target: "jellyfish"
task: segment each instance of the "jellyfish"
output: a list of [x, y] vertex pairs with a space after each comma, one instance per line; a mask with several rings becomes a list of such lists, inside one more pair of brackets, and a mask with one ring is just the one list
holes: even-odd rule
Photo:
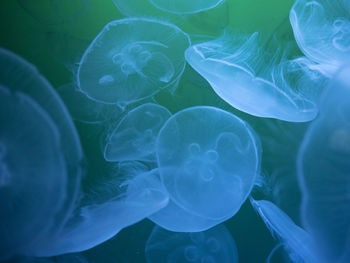
[[[214, 107], [198, 106], [183, 110], [170, 117], [158, 134], [156, 145], [156, 151], [160, 176], [174, 206], [184, 210], [183, 212], [210, 222], [201, 230], [205, 230], [233, 216], [238, 211], [250, 192], [253, 186], [260, 167], [260, 146], [259, 139], [249, 125], [234, 115], [230, 113]], [[180, 214], [175, 210], [164, 208], [149, 218], [155, 222], [172, 231], [178, 231], [194, 223], [194, 231], [198, 231], [195, 224], [201, 220], [184, 220], [184, 224], [180, 224], [180, 220], [176, 219]], [[173, 218], [164, 215], [169, 213], [176, 214]], [[161, 219], [167, 219], [166, 223]], [[187, 229], [189, 233], [191, 228]]]
[[56, 239], [41, 256], [50, 256], [83, 251], [91, 248], [102, 243], [116, 235], [122, 229], [138, 222], [167, 205], [168, 199], [168, 195], [163, 186], [157, 174], [156, 170], [150, 170], [140, 163], [136, 162], [125, 162], [119, 164], [120, 169], [108, 179], [101, 182], [91, 190], [93, 196], [82, 202]]
[[348, 1], [344, 0], [336, 0], [332, 1], [326, 0], [296, 0], [290, 12], [290, 21], [294, 32], [295, 38], [300, 48], [304, 54], [312, 60], [320, 64], [319, 70], [330, 77], [336, 72], [340, 65], [349, 60], [350, 56], [350, 13]]
[[18, 91], [13, 92], [5, 86], [0, 85], [0, 202], [0, 216], [1, 220], [0, 233], [1, 237], [0, 246], [0, 261], [5, 260], [17, 255], [31, 253], [28, 249], [35, 247], [37, 241], [47, 237], [54, 226], [56, 213], [61, 209], [65, 197], [67, 173], [65, 160], [60, 147], [60, 135], [55, 124], [47, 113], [32, 99], [27, 95]]
[[259, 37], [257, 32], [249, 36], [240, 36], [227, 30], [224, 35], [214, 40], [194, 45], [187, 49], [185, 55], [187, 62], [201, 75], [208, 81], [216, 93], [224, 100], [232, 106], [242, 111], [255, 116], [269, 118], [273, 118], [293, 122], [303, 122], [312, 120], [317, 114], [317, 107], [316, 102], [318, 98], [320, 88], [325, 80], [323, 76], [316, 70], [311, 69], [311, 62], [304, 58], [290, 60], [284, 59], [284, 55], [275, 50], [270, 52], [259, 47]]
[[166, 262], [200, 262], [204, 263], [227, 262], [238, 263], [238, 254], [235, 242], [227, 228], [222, 224], [204, 232], [188, 233], [179, 233], [167, 231], [157, 226], [155, 226], [147, 241], [145, 249], [146, 259], [147, 263]]
[[151, 103], [143, 104], [132, 110], [121, 120], [117, 126], [108, 137], [108, 140], [104, 152], [104, 156], [107, 161], [130, 161], [134, 160], [143, 161], [155, 161], [155, 144], [156, 138], [160, 129], [171, 114], [165, 107]]
[[[71, 212], [74, 204], [77, 199], [80, 185], [80, 180], [83, 172], [81, 165], [83, 155], [79, 137], [72, 120], [67, 110], [58, 95], [50, 84], [37, 70], [34, 66], [17, 55], [5, 49], [0, 48], [0, 85], [7, 88], [14, 93], [19, 92], [27, 96], [42, 108], [50, 118], [57, 128], [59, 136], [59, 147], [64, 157], [64, 161], [66, 168], [66, 183], [65, 191], [62, 195], [64, 203], [60, 207], [59, 211], [57, 211], [53, 223], [56, 227], [51, 229], [51, 234], [46, 236], [53, 237], [65, 223]], [[42, 241], [37, 241], [34, 249], [27, 246], [27, 250], [39, 251], [42, 245], [48, 242]]]
[[164, 88], [170, 87], [176, 83], [183, 72], [185, 67], [184, 51], [189, 46], [190, 42], [189, 37], [175, 25], [168, 23], [152, 19], [140, 18], [126, 18], [108, 23], [91, 44], [85, 52], [81, 60], [77, 76], [78, 88], [90, 98], [100, 102], [107, 103], [116, 104], [122, 107], [130, 103], [150, 97]]
[[80, 122], [88, 124], [100, 124], [108, 121], [121, 115], [121, 110], [116, 105], [112, 104], [108, 104], [100, 103], [90, 99], [84, 94], [77, 89], [73, 83], [69, 83], [58, 88], [58, 92], [60, 96], [64, 102], [70, 113], [73, 119]]
[[350, 240], [349, 236], [350, 226], [350, 214], [349, 210], [350, 198], [350, 183], [349, 179], [350, 169], [349, 159], [350, 155], [350, 105], [348, 99], [350, 95], [350, 64], [340, 69], [323, 95], [320, 105], [320, 115], [309, 127], [300, 148], [297, 161], [299, 183], [302, 194], [301, 217], [303, 225], [311, 235], [317, 248], [318, 253], [323, 262], [334, 262], [343, 263], [350, 261]]
[[290, 258], [294, 262], [301, 262], [310, 263], [319, 262], [317, 255], [316, 255], [313, 242], [309, 234], [303, 229], [298, 226], [279, 208], [271, 202], [266, 200], [255, 200], [251, 198], [251, 203], [255, 210], [257, 211], [269, 230], [270, 230], [272, 234], [276, 234], [281, 241], [284, 247]]
[[167, 0], [149, 0], [154, 6], [160, 9], [171, 13], [180, 14], [191, 14], [196, 13], [210, 9], [214, 8], [220, 4], [224, 2], [224, 0], [220, 0], [198, 1], [191, 1], [191, 2], [184, 0], [172, 1], [174, 2]]
[[78, 19], [87, 13], [90, 4], [90, 0], [77, 0], [73, 2], [66, 0], [39, 0], [34, 2], [30, 0], [17, 0], [17, 3], [31, 16], [39, 22], [48, 25], [61, 25], [67, 23], [71, 23]]

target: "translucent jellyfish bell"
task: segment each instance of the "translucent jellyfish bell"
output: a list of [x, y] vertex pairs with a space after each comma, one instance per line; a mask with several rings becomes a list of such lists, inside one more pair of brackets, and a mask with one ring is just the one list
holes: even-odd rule
[[314, 61], [321, 64], [321, 70], [326, 74], [332, 74], [336, 72], [340, 65], [348, 61], [350, 57], [350, 14], [349, 5], [347, 0], [296, 0], [290, 12], [290, 21], [294, 32], [295, 38], [300, 48], [304, 54]]
[[52, 228], [56, 227], [54, 218], [64, 202], [67, 174], [65, 161], [60, 146], [60, 135], [55, 124], [47, 113], [33, 100], [28, 96], [20, 92], [12, 92], [7, 88], [0, 85], [0, 208], [0, 216], [1, 220], [0, 233], [1, 237], [0, 244], [0, 261], [18, 254], [35, 253], [26, 249], [34, 247], [35, 243], [50, 232]]
[[340, 70], [325, 93], [320, 104], [320, 116], [309, 127], [300, 148], [297, 162], [299, 182], [302, 193], [302, 199], [301, 214], [302, 222], [307, 231], [311, 234], [317, 248], [317, 251], [323, 262], [335, 262], [344, 263], [350, 261], [350, 239], [349, 235], [350, 227], [350, 212], [349, 208], [350, 204], [350, 165], [349, 161], [350, 155], [350, 106], [349, 102], [350, 92], [350, 64]]
[[78, 79], [78, 87], [89, 97], [101, 102], [123, 105], [149, 97], [153, 95], [159, 91], [176, 83], [183, 72], [185, 67], [184, 52], [186, 48], [191, 44], [188, 35], [172, 24], [152, 19], [140, 18], [127, 18], [113, 21], [106, 25], [94, 40], [85, 52], [81, 60], [77, 75]]
[[130, 111], [120, 122], [108, 137], [108, 140], [105, 149], [104, 154], [106, 161], [126, 161], [130, 160], [149, 161], [155, 161], [155, 144], [156, 138], [160, 129], [164, 123], [171, 115], [171, 114], [165, 107], [151, 103], [146, 103]]
[[160, 131], [157, 139], [156, 150], [161, 179], [172, 200], [176, 205], [193, 214], [213, 221], [226, 219], [234, 215], [239, 209], [251, 191], [260, 167], [260, 147], [259, 140], [249, 125], [234, 115], [230, 113], [214, 107], [200, 106], [182, 110], [171, 117], [164, 125]]
[[289, 255], [290, 259], [294, 262], [301, 262], [310, 263], [319, 262], [319, 261], [315, 252], [312, 240], [310, 236], [306, 231], [299, 227], [279, 208], [271, 202], [266, 200], [261, 200], [257, 201], [251, 198], [251, 203], [255, 210], [257, 211], [269, 230], [274, 234], [276, 234], [281, 241]]
[[160, 9], [171, 13], [180, 14], [191, 14], [214, 8], [220, 4], [226, 0], [211, 0], [203, 1], [199, 0], [193, 1], [179, 0], [175, 1], [163, 0], [149, 0], [153, 5]]
[[319, 81], [317, 77], [309, 71], [304, 72], [305, 65], [304, 64], [305, 60], [298, 59], [290, 61], [276, 58], [276, 49], [272, 55], [260, 48], [257, 32], [248, 37], [226, 32], [223, 36], [214, 40], [194, 45], [187, 49], [185, 55], [187, 62], [200, 74], [208, 81], [216, 93], [224, 100], [232, 106], [244, 112], [260, 117], [276, 118], [287, 121], [300, 122], [312, 120], [317, 115], [317, 107], [312, 99], [303, 94], [304, 90], [309, 88]]
[[147, 263], [168, 262], [200, 262], [204, 263], [225, 262], [230, 262], [234, 263], [238, 262], [238, 254], [235, 242], [227, 228], [222, 224], [204, 232], [190, 233], [179, 233], [167, 231], [157, 226], [154, 228], [146, 244], [145, 251]]

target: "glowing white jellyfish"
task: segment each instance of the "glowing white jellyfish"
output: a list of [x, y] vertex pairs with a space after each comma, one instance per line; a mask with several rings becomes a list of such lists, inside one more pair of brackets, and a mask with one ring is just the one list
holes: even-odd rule
[[106, 161], [126, 161], [130, 160], [149, 161], [155, 161], [155, 144], [156, 138], [160, 129], [164, 123], [172, 114], [165, 108], [159, 105], [151, 103], [147, 103], [140, 106], [127, 113], [127, 115], [121, 120], [117, 126], [108, 137], [108, 140], [105, 149], [104, 154]]
[[226, 262], [230, 262], [234, 263], [238, 262], [238, 254], [235, 242], [227, 228], [224, 225], [220, 225], [204, 232], [190, 233], [179, 233], [167, 231], [157, 226], [154, 228], [146, 244], [145, 252], [147, 263], [166, 262], [200, 262], [205, 263]]
[[187, 62], [210, 83], [215, 92], [224, 100], [232, 106], [240, 110], [255, 116], [273, 118], [289, 121], [298, 122], [302, 122], [311, 120], [317, 115], [317, 107], [314, 100], [318, 97], [316, 87], [314, 93], [310, 96], [311, 93], [307, 90], [323, 81], [316, 73], [305, 69], [306, 59], [287, 60], [279, 59], [261, 49], [258, 39], [258, 34], [255, 33], [248, 37], [238, 35], [227, 32], [220, 38], [207, 42], [194, 45], [187, 49], [185, 55]]
[[153, 95], [166, 87], [170, 87], [175, 84], [183, 72], [185, 66], [184, 51], [191, 44], [188, 36], [175, 25], [157, 20], [142, 18], [126, 18], [108, 23], [93, 41], [85, 52], [81, 60], [77, 76], [78, 88], [89, 97], [97, 101], [108, 103], [114, 103], [122, 106], [131, 102], [137, 101]]
[[150, 219], [164, 228], [174, 231], [192, 232], [205, 230], [233, 216], [238, 211], [253, 187], [260, 165], [260, 147], [259, 140], [249, 125], [231, 113], [213, 107], [199, 106], [182, 110], [171, 117], [164, 125], [160, 131], [157, 139], [156, 150], [160, 175], [162, 182], [169, 193], [170, 201], [167, 207], [152, 215]]
[[314, 61], [320, 63], [319, 69], [324, 73], [328, 75], [332, 75], [338, 69], [340, 65], [350, 60], [350, 12], [349, 5], [347, 0], [296, 0], [290, 12], [290, 21], [294, 32], [295, 38], [300, 48], [304, 54]]
[[349, 235], [350, 227], [350, 212], [349, 208], [350, 202], [350, 181], [349, 177], [350, 171], [350, 165], [349, 161], [350, 155], [350, 106], [349, 102], [350, 92], [350, 65], [344, 67], [339, 71], [324, 95], [320, 105], [320, 116], [310, 126], [306, 133], [300, 149], [297, 163], [298, 169], [299, 181], [302, 193], [302, 199], [301, 214], [302, 222], [307, 231], [311, 234], [322, 262], [337, 262], [341, 263], [349, 262], [350, 258], [350, 239]]

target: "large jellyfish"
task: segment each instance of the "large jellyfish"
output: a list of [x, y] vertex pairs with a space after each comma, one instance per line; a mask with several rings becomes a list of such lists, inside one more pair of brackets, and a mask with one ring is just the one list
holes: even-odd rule
[[155, 226], [146, 244], [145, 252], [147, 263], [153, 263], [161, 262], [168, 263], [177, 262], [212, 263], [229, 262], [234, 263], [238, 262], [238, 254], [235, 242], [227, 228], [223, 225], [219, 225], [205, 232], [189, 233], [183, 233], [169, 232], [157, 226]]
[[350, 105], [349, 101], [350, 93], [350, 66], [348, 65], [338, 72], [332, 83], [324, 95], [320, 107], [320, 116], [310, 126], [301, 145], [297, 162], [300, 186], [303, 194], [302, 198], [301, 215], [303, 224], [306, 229], [312, 236], [316, 245], [318, 253], [322, 259], [322, 262], [334, 262], [341, 263], [350, 262], [350, 212], [349, 208], [350, 204], [350, 127]]
[[325, 74], [331, 75], [336, 72], [340, 65], [350, 60], [350, 14], [349, 5], [347, 0], [296, 0], [290, 12], [290, 21], [294, 32], [295, 38], [301, 50], [312, 60], [321, 64], [319, 68]]
[[[35, 67], [18, 56], [7, 50], [0, 48], [0, 85], [7, 88], [13, 93], [20, 93], [29, 98], [42, 108], [42, 110], [50, 118], [57, 128], [57, 133], [59, 137], [57, 140], [64, 159], [65, 170], [67, 174], [64, 191], [56, 194], [61, 198], [63, 203], [58, 209], [55, 214], [54, 222], [55, 228], [51, 228], [51, 232], [48, 236], [53, 237], [56, 232], [60, 230], [60, 227], [64, 224], [72, 209], [73, 205], [76, 200], [79, 187], [81, 173], [82, 173], [80, 164], [82, 159], [82, 150], [78, 136], [72, 121], [64, 105], [57, 94], [52, 87], [43, 76], [42, 77]], [[31, 246], [22, 247], [24, 253], [33, 253], [30, 251], [39, 251], [44, 242], [38, 238], [34, 243], [34, 236], [32, 236], [33, 241]]]
[[130, 160], [147, 161], [155, 161], [155, 142], [159, 131], [165, 122], [171, 115], [171, 114], [165, 107], [151, 103], [146, 103], [132, 110], [121, 120], [117, 126], [108, 137], [106, 146], [104, 152], [105, 159], [108, 161], [126, 161]]
[[4, 86], [0, 86], [0, 121], [1, 125], [0, 136], [0, 214], [1, 222], [0, 260], [7, 259], [16, 254], [27, 253], [26, 248], [32, 246], [35, 242], [48, 233], [53, 226], [54, 219], [64, 200], [67, 174], [64, 158], [60, 148], [60, 137], [57, 128], [50, 117], [38, 104], [25, 94], [18, 92], [13, 93]]
[[[228, 31], [222, 36], [214, 40], [194, 45], [187, 49], [185, 55], [187, 62], [210, 83], [215, 92], [224, 100], [232, 106], [242, 111], [256, 116], [280, 119], [286, 121], [299, 122], [310, 121], [317, 115], [317, 107], [315, 101], [317, 98], [317, 86], [321, 86], [323, 79], [317, 72], [306, 67], [310, 62], [303, 58], [291, 60], [283, 59], [283, 54], [277, 55], [279, 52], [275, 50], [271, 53], [260, 48], [258, 33], [255, 33], [248, 37], [242, 36]], [[310, 91], [310, 87], [314, 87], [314, 91]]]
[[[165, 187], [169, 193], [171, 201], [169, 206], [149, 218], [168, 230], [179, 231], [200, 231], [205, 230], [233, 216], [238, 211], [250, 192], [253, 186], [260, 167], [260, 145], [259, 140], [249, 125], [234, 115], [230, 113], [214, 107], [198, 106], [183, 110], [172, 116], [164, 125], [160, 131], [157, 139], [156, 148], [160, 176]], [[189, 214], [193, 217], [202, 218], [199, 220], [178, 220], [181, 214]], [[204, 226], [200, 226], [201, 219], [207, 222]], [[165, 214], [174, 214], [173, 218]], [[178, 208], [173, 210], [170, 206]], [[183, 210], [180, 214], [179, 210]]]
[[297, 262], [314, 263], [319, 261], [315, 252], [313, 243], [311, 238], [309, 234], [303, 229], [297, 226], [284, 212], [271, 202], [266, 200], [261, 200], [257, 201], [251, 198], [251, 202], [253, 207], [257, 211], [269, 230], [279, 238], [290, 258], [293, 262]]
[[78, 88], [89, 97], [95, 100], [106, 103], [114, 103], [122, 106], [131, 102], [137, 101], [153, 95], [162, 89], [175, 85], [183, 72], [185, 67], [184, 51], [189, 46], [190, 42], [189, 37], [175, 25], [157, 20], [142, 18], [126, 18], [108, 23], [94, 40], [85, 52], [81, 60], [77, 76]]
[[[168, 199], [168, 195], [160, 181], [156, 172], [152, 170], [149, 171], [143, 164], [136, 162], [119, 163], [117, 170], [112, 170], [109, 179], [105, 180], [94, 186], [89, 192], [85, 193], [86, 198], [82, 202], [63, 229], [52, 244], [49, 244], [44, 252], [39, 256], [50, 256], [86, 250], [98, 245], [114, 236], [121, 230], [126, 227], [136, 223], [167, 205]], [[101, 170], [101, 164], [97, 166]]]

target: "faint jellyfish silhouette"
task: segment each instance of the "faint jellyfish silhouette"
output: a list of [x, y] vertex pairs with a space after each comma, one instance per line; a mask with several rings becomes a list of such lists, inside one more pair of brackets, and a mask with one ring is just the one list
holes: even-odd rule
[[190, 44], [189, 36], [174, 25], [169, 23], [152, 19], [140, 18], [128, 18], [109, 22], [97, 36], [85, 52], [81, 60], [77, 76], [78, 88], [89, 97], [97, 101], [108, 103], [115, 103], [122, 107], [129, 103], [137, 101], [151, 96], [163, 89], [171, 86], [178, 81], [184, 70], [185, 66], [184, 51]]
[[151, 103], [147, 103], [139, 106], [127, 113], [127, 114], [118, 124], [108, 137], [106, 146], [104, 152], [104, 156], [107, 161], [130, 161], [134, 160], [143, 161], [155, 161], [155, 142], [159, 131], [165, 122], [171, 115], [171, 114], [165, 107]]
[[[183, 212], [210, 222], [213, 225], [207, 224], [204, 229], [185, 229], [188, 225], [179, 225], [180, 220], [172, 220], [164, 214], [171, 212], [167, 209], [161, 210], [149, 218], [169, 230], [179, 231], [199, 231], [207, 229], [233, 216], [239, 209], [250, 193], [260, 168], [260, 145], [259, 140], [249, 125], [234, 115], [230, 113], [214, 107], [199, 106], [182, 110], [171, 117], [164, 125], [158, 135], [156, 147], [160, 176], [169, 194], [174, 206], [184, 210]], [[192, 223], [191, 220], [186, 220], [188, 224]], [[180, 213], [173, 211], [179, 214], [173, 218], [179, 217]], [[167, 222], [162, 221], [165, 217]]]
[[260, 48], [258, 32], [248, 36], [242, 36], [228, 31], [222, 36], [214, 40], [194, 45], [187, 49], [185, 55], [187, 62], [208, 81], [216, 93], [224, 100], [232, 106], [242, 111], [255, 116], [273, 118], [295, 122], [311, 121], [317, 115], [317, 107], [315, 102], [318, 98], [318, 88], [310, 92], [310, 87], [322, 87], [325, 78], [314, 70], [305, 66], [311, 64], [306, 58], [291, 60], [284, 59], [284, 55], [274, 49], [273, 53]]
[[[48, 81], [40, 74], [34, 66], [15, 54], [7, 50], [0, 48], [0, 80], [0, 85], [6, 87], [14, 93], [18, 92], [28, 96], [46, 112], [55, 124], [58, 130], [60, 147], [65, 160], [66, 170], [68, 174], [66, 184], [64, 197], [64, 203], [56, 214], [54, 223], [55, 227], [51, 229], [52, 233], [46, 236], [47, 239], [53, 237], [66, 221], [72, 210], [75, 203], [80, 185], [80, 181], [82, 173], [81, 163], [83, 156], [80, 140], [72, 120], [62, 101]], [[42, 245], [49, 243], [42, 240], [32, 245], [38, 247], [26, 247], [28, 253], [36, 252], [40, 251]]]
[[191, 14], [196, 13], [210, 9], [214, 8], [225, 1], [226, 0], [218, 0], [198, 1], [193, 1], [179, 0], [174, 2], [167, 0], [149, 0], [152, 4], [158, 8], [167, 12], [178, 14]]
[[74, 1], [64, 0], [39, 0], [35, 1], [27, 0], [17, 0], [17, 2], [28, 14], [41, 23], [48, 25], [58, 25], [66, 23], [71, 23], [78, 19], [82, 16], [89, 10], [90, 0], [78, 0]]
[[319, 262], [317, 255], [316, 255], [313, 242], [309, 234], [303, 229], [299, 227], [279, 208], [271, 202], [266, 200], [261, 200], [257, 201], [252, 198], [250, 200], [253, 207], [259, 214], [262, 219], [266, 225], [273, 235], [276, 234], [281, 241], [292, 262], [301, 262], [310, 263]]
[[72, 83], [61, 86], [58, 88], [58, 92], [68, 109], [73, 119], [80, 122], [90, 124], [98, 124], [103, 123], [111, 119], [116, 118], [121, 114], [121, 110], [116, 105], [100, 103], [90, 99], [83, 93], [76, 89], [75, 85]]
[[295, 38], [300, 48], [304, 54], [312, 60], [321, 64], [319, 68], [324, 74], [331, 75], [336, 72], [340, 65], [348, 61], [350, 57], [350, 13], [348, 1], [340, 0], [328, 1], [330, 0], [296, 0], [290, 12], [290, 21], [294, 32]]
[[311, 234], [322, 262], [336, 262], [343, 263], [350, 261], [350, 240], [349, 236], [350, 224], [350, 213], [349, 209], [350, 199], [350, 179], [349, 181], [350, 167], [349, 161], [350, 153], [350, 105], [348, 101], [350, 94], [350, 66], [346, 65], [338, 72], [323, 96], [320, 105], [320, 116], [309, 127], [300, 148], [297, 162], [299, 183], [302, 193], [301, 218], [305, 229]]
[[1, 125], [0, 136], [0, 214], [1, 220], [0, 233], [2, 237], [0, 243], [0, 260], [5, 260], [19, 254], [36, 253], [27, 248], [33, 248], [36, 242], [50, 233], [51, 229], [55, 227], [55, 217], [64, 202], [67, 174], [65, 162], [60, 146], [60, 135], [56, 126], [48, 114], [33, 100], [29, 96], [19, 92], [13, 92], [0, 84], [0, 121]]
[[146, 244], [145, 251], [147, 263], [164, 262], [199, 262], [204, 263], [227, 262], [238, 262], [238, 254], [235, 242], [230, 233], [224, 225], [219, 225], [205, 232], [189, 233], [184, 233], [170, 232], [158, 226], [155, 226]]

